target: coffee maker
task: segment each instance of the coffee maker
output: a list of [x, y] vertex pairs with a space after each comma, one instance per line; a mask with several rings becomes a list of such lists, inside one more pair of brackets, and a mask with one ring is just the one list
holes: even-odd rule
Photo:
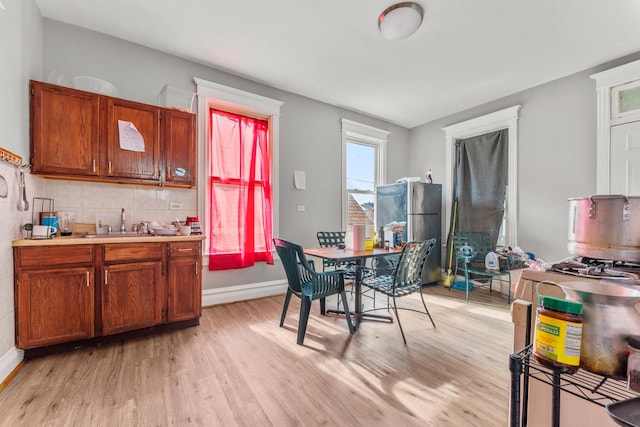
[[202, 231], [200, 221], [198, 217], [187, 217], [186, 221], [186, 225], [190, 226], [191, 228], [191, 234], [194, 235], [201, 235]]

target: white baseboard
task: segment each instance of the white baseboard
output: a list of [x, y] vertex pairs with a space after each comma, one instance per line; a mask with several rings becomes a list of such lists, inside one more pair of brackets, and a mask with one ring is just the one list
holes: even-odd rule
[[22, 361], [24, 358], [24, 351], [13, 347], [6, 353], [0, 358], [0, 383], [4, 381]]
[[286, 290], [288, 285], [286, 280], [278, 280], [276, 281], [264, 282], [213, 289], [204, 289], [202, 295], [202, 305], [203, 307], [226, 303], [272, 296], [286, 293]]

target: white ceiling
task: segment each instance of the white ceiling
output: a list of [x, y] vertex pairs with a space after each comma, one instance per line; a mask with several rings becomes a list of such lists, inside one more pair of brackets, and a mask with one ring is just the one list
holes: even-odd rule
[[640, 0], [416, 0], [426, 10], [422, 27], [407, 40], [387, 41], [378, 32], [377, 17], [393, 0], [35, 0], [45, 17], [87, 28], [230, 72], [278, 88], [377, 117], [409, 128], [603, 63], [640, 50]]

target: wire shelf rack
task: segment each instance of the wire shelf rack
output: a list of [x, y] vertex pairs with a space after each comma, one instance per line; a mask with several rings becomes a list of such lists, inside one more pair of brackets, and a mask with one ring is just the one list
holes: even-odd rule
[[[581, 369], [574, 374], [564, 374], [560, 375], [560, 389], [565, 392], [594, 403], [604, 407], [608, 404], [637, 397], [640, 395], [627, 387], [626, 380], [620, 380], [606, 377]], [[521, 373], [544, 383], [554, 386], [553, 378], [554, 374], [553, 370], [538, 363], [532, 355], [531, 345], [514, 355], [520, 359]]]

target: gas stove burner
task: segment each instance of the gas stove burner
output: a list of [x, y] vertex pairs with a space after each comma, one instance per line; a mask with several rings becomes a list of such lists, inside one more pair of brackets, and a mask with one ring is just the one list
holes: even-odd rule
[[570, 258], [561, 262], [551, 266], [551, 270], [563, 273], [586, 277], [628, 280], [640, 280], [640, 264], [632, 263], [624, 261], [608, 260], [603, 260], [586, 257]]

